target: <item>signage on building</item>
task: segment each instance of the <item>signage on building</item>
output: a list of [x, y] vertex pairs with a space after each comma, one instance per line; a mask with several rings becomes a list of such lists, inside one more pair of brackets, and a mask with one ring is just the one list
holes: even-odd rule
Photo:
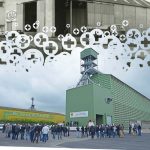
[[75, 118], [84, 117], [88, 117], [88, 111], [82, 111], [80, 112], [70, 112], [70, 118]]

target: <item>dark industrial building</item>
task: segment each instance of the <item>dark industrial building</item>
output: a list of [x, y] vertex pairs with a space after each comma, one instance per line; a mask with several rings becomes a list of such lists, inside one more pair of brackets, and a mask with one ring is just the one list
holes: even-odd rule
[[129, 27], [127, 28], [139, 28], [139, 25], [142, 24], [144, 29], [150, 27], [150, 17], [150, 3], [144, 0], [61, 0], [61, 3], [59, 0], [55, 0], [55, 7], [56, 11], [55, 20], [55, 24], [58, 29], [58, 32], [61, 32], [67, 23], [71, 23], [71, 28], [75, 28], [75, 27], [79, 28], [82, 26], [96, 27], [97, 26], [96, 22], [101, 22], [101, 26], [116, 24], [122, 24], [123, 19], [124, 20], [128, 20], [129, 22]]
[[[66, 28], [66, 24], [70, 24], [70, 28], [71, 30], [76, 27], [79, 28], [82, 26], [96, 27], [96, 22], [101, 22], [101, 26], [116, 24], [121, 24], [124, 19], [129, 21], [129, 28], [139, 28], [139, 25], [142, 24], [144, 29], [150, 27], [150, 13], [150, 3], [144, 0], [18, 0], [20, 1], [14, 0], [5, 0], [4, 3], [6, 13], [12, 10], [17, 10], [17, 19], [18, 25], [16, 28], [19, 30], [24, 30], [24, 24], [33, 24], [37, 20], [39, 20], [41, 25], [38, 31], [40, 31], [43, 26], [57, 26], [57, 35], [61, 33], [61, 34], [65, 33]], [[5, 25], [6, 25], [6, 30], [15, 29], [15, 27], [10, 27], [13, 26], [13, 22], [7, 21]], [[32, 29], [31, 31], [33, 32], [37, 31]], [[2, 23], [5, 19], [3, 16], [3, 20]]]

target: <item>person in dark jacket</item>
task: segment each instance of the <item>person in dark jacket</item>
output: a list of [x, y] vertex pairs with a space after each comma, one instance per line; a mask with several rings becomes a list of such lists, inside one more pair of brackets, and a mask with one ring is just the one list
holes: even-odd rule
[[12, 127], [12, 140], [15, 140], [15, 132], [16, 124], [13, 124]]
[[91, 138], [94, 139], [95, 133], [95, 127], [93, 126], [90, 127]]
[[67, 126], [67, 135], [69, 138], [70, 134], [70, 126]]
[[62, 139], [62, 126], [59, 126], [58, 124], [56, 131], [57, 130], [58, 141], [60, 139]]
[[18, 140], [18, 138], [20, 131], [20, 125], [18, 123], [15, 127], [15, 139]]
[[55, 139], [56, 131], [56, 126], [52, 125], [51, 130], [52, 138]]
[[99, 137], [99, 132], [100, 130], [98, 124], [96, 127], [96, 135], [98, 139]]
[[26, 125], [25, 126], [25, 134], [26, 140], [29, 140], [30, 134], [30, 125], [28, 124]]
[[111, 134], [112, 130], [111, 132], [111, 126], [109, 124], [107, 128], [108, 136], [110, 138], [111, 138]]
[[80, 136], [80, 129], [78, 125], [76, 128], [77, 138], [81, 137]]
[[85, 132], [85, 136], [88, 137], [88, 127], [86, 126], [84, 130]]
[[25, 130], [25, 125], [22, 125], [20, 131], [21, 136], [21, 140], [24, 140]]
[[33, 144], [34, 140], [34, 136], [35, 130], [35, 126], [32, 125], [30, 129], [30, 140]]
[[67, 127], [65, 126], [63, 128], [63, 132], [65, 138], [67, 135]]
[[41, 129], [40, 125], [38, 124], [37, 124], [34, 130], [34, 138], [33, 142], [37, 141], [35, 142], [38, 143], [40, 135]]
[[138, 130], [138, 136], [141, 136], [141, 125], [139, 124], [137, 128]]
[[81, 129], [81, 137], [84, 137], [84, 126], [82, 126]]
[[132, 126], [133, 125], [129, 124], [129, 132], [130, 136], [132, 132]]
[[6, 124], [4, 124], [2, 129], [2, 133], [4, 133], [6, 129]]

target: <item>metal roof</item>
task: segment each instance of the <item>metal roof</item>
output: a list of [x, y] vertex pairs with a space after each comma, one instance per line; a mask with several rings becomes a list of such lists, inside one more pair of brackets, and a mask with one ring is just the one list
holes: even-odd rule
[[[71, 0], [74, 1], [89, 2], [100, 2], [105, 3], [118, 4], [123, 5], [134, 6], [139, 7], [150, 8], [150, 2], [149, 2], [145, 0]], [[68, 1], [70, 0], [66, 0]]]

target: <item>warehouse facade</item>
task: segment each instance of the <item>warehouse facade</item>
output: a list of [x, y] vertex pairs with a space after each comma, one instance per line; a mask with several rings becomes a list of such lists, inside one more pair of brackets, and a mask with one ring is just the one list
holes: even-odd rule
[[[66, 122], [77, 122], [81, 125], [87, 125], [88, 121], [91, 120], [96, 124], [113, 124], [111, 123], [120, 124], [124, 124], [125, 128], [128, 128], [129, 123], [136, 122], [140, 123], [146, 128], [150, 128], [150, 99], [149, 99], [118, 79], [112, 75], [107, 74], [103, 74], [95, 70], [96, 65], [93, 61], [95, 61], [97, 57], [95, 52], [91, 49], [85, 49], [81, 54], [81, 60], [88, 60], [86, 65], [84, 62], [84, 68], [88, 68], [90, 63], [95, 67], [91, 69], [85, 69], [81, 80], [77, 87], [66, 91]], [[89, 82], [86, 82], [87, 78], [84, 75], [88, 72], [90, 77]], [[90, 58], [91, 56], [93, 62], [91, 62]]]
[[[123, 20], [129, 20], [129, 28], [140, 28], [139, 25], [143, 23], [143, 29], [150, 27], [150, 13], [150, 4], [144, 0], [60, 0], [10, 0], [4, 0], [5, 11], [2, 11], [3, 17], [2, 22], [5, 22], [5, 29], [9, 31], [10, 30], [24, 30], [24, 25], [28, 24], [32, 25], [36, 20], [39, 20], [41, 25], [37, 31], [42, 31], [42, 27], [45, 26], [51, 27], [52, 26], [56, 26], [57, 30], [56, 34], [64, 34], [66, 29], [66, 24], [70, 24], [70, 28], [71, 32], [74, 28], [80, 28], [81, 26], [96, 27], [96, 22], [101, 22], [101, 26], [116, 24], [121, 24]], [[10, 21], [6, 19], [7, 13], [12, 10], [16, 10], [17, 14], [16, 21]], [[15, 26], [15, 22], [17, 22], [19, 26]], [[31, 32], [36, 32], [36, 30], [31, 30]]]
[[55, 113], [46, 112], [40, 111], [33, 111], [25, 109], [12, 108], [8, 107], [0, 107], [0, 122], [17, 122], [34, 123], [63, 123], [65, 119], [65, 116], [63, 114]]

